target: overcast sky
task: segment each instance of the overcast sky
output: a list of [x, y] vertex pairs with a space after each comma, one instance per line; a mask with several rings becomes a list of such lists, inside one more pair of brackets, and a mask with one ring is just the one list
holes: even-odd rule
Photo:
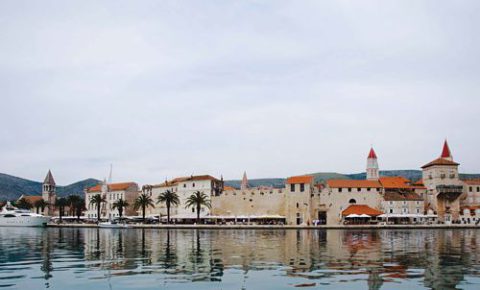
[[210, 174], [227, 179], [239, 179], [246, 169], [249, 178], [281, 177], [312, 172], [334, 172], [351, 173], [364, 171], [371, 143], [378, 154], [381, 169], [416, 169], [440, 155], [444, 139], [448, 138], [455, 160], [461, 163], [460, 172], [480, 173], [480, 1], [474, 1], [204, 1], [0, 1], [0, 135], [0, 172], [42, 181], [49, 167], [60, 185], [91, 177], [101, 179], [108, 176], [109, 166], [113, 163], [113, 181], [135, 181], [141, 184], [162, 182], [166, 178], [194, 174]]

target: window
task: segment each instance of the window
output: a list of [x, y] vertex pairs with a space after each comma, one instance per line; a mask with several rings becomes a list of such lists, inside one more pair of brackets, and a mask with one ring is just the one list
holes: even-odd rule
[[389, 210], [389, 213], [393, 214], [393, 209], [391, 207]]
[[342, 188], [339, 188], [338, 191], [341, 192], [342, 192]]
[[299, 203], [296, 203], [296, 208], [299, 208]]
[[192, 187], [195, 187], [195, 183], [192, 183]]
[[392, 205], [393, 205], [393, 201], [389, 201], [389, 204]]
[[356, 200], [354, 199], [350, 199], [349, 202], [349, 204], [356, 204]]
[[360, 192], [361, 190], [361, 188], [357, 188], [357, 192]]
[[183, 184], [183, 187], [186, 188], [186, 184]]
[[350, 188], [348, 188], [348, 192], [351, 192], [353, 190]]
[[477, 187], [477, 192], [480, 192], [480, 187]]
[[193, 206], [192, 208], [192, 213], [196, 212], [195, 211], [195, 208]]
[[305, 190], [305, 184], [301, 183], [303, 184], [300, 184], [300, 192], [304, 192]]
[[420, 209], [418, 207], [416, 210], [417, 215], [418, 214], [420, 213]]
[[290, 191], [293, 192], [295, 191], [295, 184], [291, 184], [290, 187]]
[[371, 188], [367, 188], [367, 191], [370, 192], [371, 190]]
[[470, 186], [469, 189], [470, 193], [471, 192], [473, 191], [473, 187]]

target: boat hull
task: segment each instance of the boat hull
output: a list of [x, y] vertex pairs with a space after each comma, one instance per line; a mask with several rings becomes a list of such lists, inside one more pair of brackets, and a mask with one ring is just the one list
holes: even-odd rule
[[42, 227], [46, 226], [50, 219], [49, 217], [38, 217], [22, 216], [20, 217], [0, 218], [0, 226], [21, 227]]

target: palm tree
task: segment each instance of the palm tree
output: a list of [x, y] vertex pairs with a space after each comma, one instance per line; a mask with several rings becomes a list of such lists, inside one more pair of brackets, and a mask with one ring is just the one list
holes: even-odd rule
[[120, 199], [115, 202], [114, 202], [112, 207], [113, 209], [117, 209], [119, 214], [120, 219], [122, 218], [123, 214], [124, 207], [125, 208], [129, 206], [129, 203], [126, 201], [120, 198]]
[[157, 199], [157, 203], [164, 203], [166, 204], [167, 212], [167, 222], [169, 225], [170, 221], [170, 209], [172, 205], [174, 206], [178, 206], [180, 202], [178, 195], [172, 191], [168, 190], [166, 190], [166, 191], [160, 194]]
[[198, 191], [195, 191], [186, 201], [186, 208], [190, 207], [195, 208], [196, 208], [197, 216], [197, 224], [199, 224], [200, 220], [200, 211], [202, 206], [204, 206], [208, 208], [211, 208], [211, 204], [209, 199], [207, 195], [202, 192]]
[[100, 194], [96, 194], [91, 198], [90, 203], [92, 206], [93, 204], [95, 208], [96, 206], [97, 212], [97, 224], [100, 220], [100, 216], [101, 204], [106, 202], [106, 198], [101, 196]]
[[69, 214], [70, 216], [74, 216], [76, 211], [76, 208], [78, 204], [81, 199], [82, 198], [78, 195], [70, 195], [67, 197], [67, 201], [69, 209]]
[[31, 203], [24, 198], [22, 198], [16, 203], [16, 207], [20, 208], [21, 209], [31, 209], [33, 207]]
[[65, 212], [65, 207], [68, 206], [68, 202], [66, 198], [58, 198], [60, 199], [56, 199], [55, 206], [58, 207], [59, 211], [59, 217], [61, 223], [62, 221], [62, 217], [64, 216]]
[[142, 210], [143, 222], [145, 222], [145, 216], [146, 208], [155, 206], [152, 199], [148, 194], [144, 193], [141, 194], [141, 195], [136, 198], [134, 205], [134, 209], [137, 210], [141, 208]]
[[39, 214], [39, 213], [40, 208], [42, 213], [43, 213], [45, 209], [48, 205], [48, 204], [45, 200], [41, 199], [39, 200], [37, 200], [34, 204], [34, 206], [36, 209], [37, 214]]
[[74, 211], [73, 211], [77, 218], [77, 222], [81, 221], [80, 220], [80, 216], [81, 216], [83, 211], [86, 210], [85, 201], [83, 198], [79, 198], [72, 206], [73, 206]]

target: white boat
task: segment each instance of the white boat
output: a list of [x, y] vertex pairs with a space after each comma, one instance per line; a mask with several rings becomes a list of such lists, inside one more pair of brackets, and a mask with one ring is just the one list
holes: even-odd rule
[[28, 227], [39, 227], [46, 226], [50, 219], [51, 218], [39, 214], [33, 213], [29, 210], [19, 209], [11, 205], [8, 201], [0, 213], [0, 226], [5, 226]]
[[107, 222], [102, 222], [97, 225], [101, 228], [126, 228], [129, 226], [125, 224], [120, 224], [115, 222], [109, 221]]

